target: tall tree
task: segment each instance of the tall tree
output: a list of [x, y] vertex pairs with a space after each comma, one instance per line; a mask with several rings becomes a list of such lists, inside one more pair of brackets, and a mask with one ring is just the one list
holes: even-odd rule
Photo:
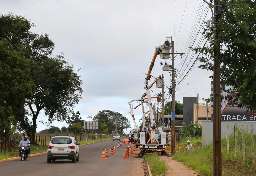
[[93, 119], [96, 120], [98, 120], [99, 126], [99, 130], [103, 133], [112, 134], [113, 131], [114, 133], [116, 129], [119, 134], [123, 134], [124, 133], [124, 129], [126, 129], [130, 127], [128, 119], [120, 113], [119, 112], [115, 112], [110, 110], [104, 110], [95, 115]]
[[[221, 76], [222, 82], [226, 85], [231, 86], [234, 92], [238, 92], [239, 100], [242, 104], [252, 109], [256, 110], [256, 101], [255, 103], [256, 95], [255, 93], [256, 89], [256, 51], [256, 1], [252, 0], [221, 0], [222, 6], [222, 13], [221, 18], [219, 24], [220, 30], [221, 56]], [[208, 27], [204, 34], [206, 38], [210, 41], [209, 45], [205, 47], [194, 49], [198, 52], [202, 53], [204, 55], [200, 58], [202, 63], [201, 68], [206, 69], [213, 70], [213, 33], [214, 31], [212, 27]]]
[[28, 52], [29, 44], [25, 38], [28, 39], [34, 37], [30, 34], [29, 30], [31, 26], [30, 22], [25, 19], [26, 18], [12, 16], [13, 15], [1, 16], [0, 19], [0, 131], [1, 135], [3, 131], [8, 132], [12, 126], [16, 126], [17, 119], [24, 117], [25, 112], [24, 107], [24, 98], [30, 95], [33, 87], [33, 82], [30, 76], [30, 60], [26, 57]]
[[36, 131], [37, 125], [37, 120], [39, 113], [43, 110], [48, 117], [48, 121], [52, 122], [53, 120], [64, 121], [70, 122], [73, 110], [73, 106], [79, 101], [82, 90], [81, 87], [81, 81], [78, 75], [74, 72], [72, 67], [68, 65], [65, 61], [59, 58], [45, 58], [41, 60], [34, 63], [38, 63], [33, 72], [32, 76], [35, 84], [32, 95], [26, 99], [26, 105], [28, 106], [32, 116], [32, 140]]
[[[54, 43], [49, 39], [48, 35], [39, 35], [31, 32], [32, 24], [26, 19], [19, 16], [8, 15], [0, 17], [0, 64], [0, 91], [1, 89], [0, 98], [1, 102], [0, 103], [0, 114], [5, 113], [6, 122], [13, 118], [15, 122], [18, 122], [20, 128], [26, 130], [31, 136], [33, 142], [36, 131], [38, 114], [43, 110], [51, 123], [53, 120], [66, 121], [70, 121], [73, 116], [73, 107], [79, 100], [82, 92], [81, 85], [81, 80], [71, 65], [66, 62], [63, 56], [53, 56], [52, 52], [54, 48]], [[30, 117], [32, 117], [32, 122], [30, 121]], [[8, 107], [3, 109], [2, 106]]]
[[73, 133], [75, 135], [79, 135], [84, 132], [83, 123], [83, 121], [81, 119], [80, 113], [78, 110], [75, 114], [73, 111], [72, 119], [69, 123], [69, 125], [68, 129], [67, 129], [69, 133]]

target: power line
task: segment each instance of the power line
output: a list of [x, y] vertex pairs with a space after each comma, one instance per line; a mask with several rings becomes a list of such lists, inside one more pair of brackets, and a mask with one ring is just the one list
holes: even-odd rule
[[[195, 47], [193, 46], [197, 43], [195, 42], [198, 41], [198, 37], [202, 30], [202, 28], [204, 24], [204, 22], [207, 16], [208, 12], [207, 10], [203, 11], [205, 12], [203, 16], [201, 16], [199, 25], [198, 24], [197, 29], [199, 29], [196, 34], [194, 38], [193, 36], [193, 40], [191, 45], [190, 43], [190, 47]], [[187, 54], [185, 60], [184, 58], [184, 62], [183, 62], [181, 67], [180, 67], [179, 71], [180, 73], [183, 68], [186, 62], [187, 62], [188, 56], [190, 56], [189, 54], [191, 53], [191, 49]], [[185, 68], [184, 71], [182, 73], [186, 70]], [[202, 40], [202, 37], [201, 38]], [[200, 39], [199, 40], [200, 42]]]
[[[196, 41], [198, 41], [198, 37], [202, 30], [202, 28], [204, 24], [206, 18], [209, 11], [209, 8], [208, 10], [204, 9], [203, 11], [204, 13], [205, 14], [201, 15], [197, 23], [194, 24], [192, 32], [189, 39], [189, 44], [188, 46], [192, 47], [196, 44]], [[182, 71], [182, 73], [185, 72], [186, 69], [182, 70], [185, 64], [186, 63], [189, 56], [190, 56], [191, 50], [188, 52], [187, 53], [183, 63], [178, 72], [181, 72]], [[199, 12], [202, 8], [203, 6], [203, 2], [200, 7], [200, 10], [198, 10]], [[199, 41], [203, 40], [201, 39], [203, 38], [199, 39]], [[192, 62], [190, 62], [186, 65], [188, 65]], [[196, 29], [197, 31], [195, 35], [195, 33]], [[190, 48], [188, 47], [187, 51]]]
[[[185, 79], [189, 74], [189, 73], [192, 69], [198, 60], [199, 57], [201, 53], [198, 53], [197, 57], [196, 58], [193, 62], [189, 69], [179, 82], [178, 81], [177, 86], [183, 81], [185, 80]], [[206, 40], [203, 46], [204, 48], [207, 42]]]

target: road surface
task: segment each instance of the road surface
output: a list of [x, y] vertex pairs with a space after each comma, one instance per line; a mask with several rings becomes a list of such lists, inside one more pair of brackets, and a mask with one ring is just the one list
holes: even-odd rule
[[107, 147], [110, 148], [111, 145], [113, 145], [113, 142], [104, 142], [102, 143], [94, 144], [80, 147], [80, 161], [77, 163], [73, 163], [69, 161], [56, 161], [56, 163], [46, 164], [46, 155], [34, 157], [30, 157], [27, 161], [9, 161], [0, 163], [0, 175], [3, 176], [143, 176], [143, 172], [141, 168], [141, 160], [136, 158], [130, 158], [127, 160], [122, 159], [123, 153], [126, 147], [124, 146], [118, 149], [115, 155], [106, 160], [100, 160], [100, 154], [103, 149]]

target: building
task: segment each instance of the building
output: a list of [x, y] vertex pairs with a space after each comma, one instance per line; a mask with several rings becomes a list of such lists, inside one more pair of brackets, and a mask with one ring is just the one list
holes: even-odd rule
[[201, 120], [211, 120], [213, 111], [213, 108], [208, 104], [194, 103], [193, 106], [193, 123], [196, 123]]
[[183, 97], [183, 121], [185, 124], [189, 124], [194, 122], [193, 117], [194, 119], [194, 104], [197, 104], [198, 102], [198, 97]]

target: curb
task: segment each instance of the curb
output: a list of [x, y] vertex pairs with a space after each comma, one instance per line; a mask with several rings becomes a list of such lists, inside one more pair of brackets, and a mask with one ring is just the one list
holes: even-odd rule
[[147, 162], [148, 172], [149, 176], [152, 176], [151, 170], [149, 164]]
[[144, 176], [152, 176], [151, 170], [149, 165], [148, 162], [146, 162], [143, 158], [142, 165], [144, 173]]

